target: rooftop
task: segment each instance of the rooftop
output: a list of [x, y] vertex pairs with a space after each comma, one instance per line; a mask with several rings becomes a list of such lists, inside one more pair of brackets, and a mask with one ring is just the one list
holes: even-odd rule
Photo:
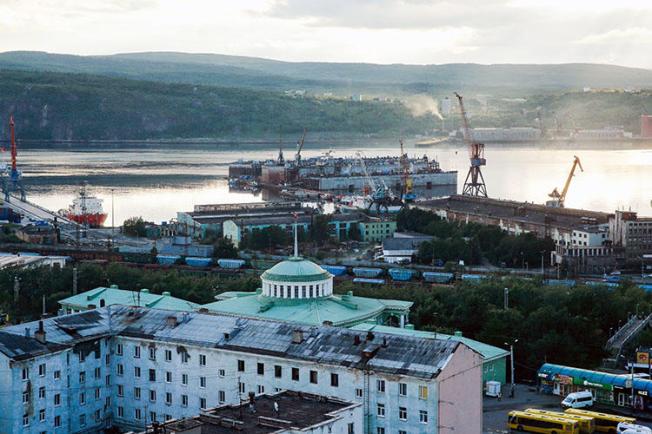
[[[460, 344], [457, 340], [429, 339], [385, 333], [364, 332], [336, 327], [299, 325], [281, 321], [239, 318], [234, 316], [193, 312], [176, 312], [167, 310], [121, 306], [111, 306], [42, 320], [44, 328], [47, 348], [40, 346], [31, 348], [33, 338], [24, 336], [27, 329], [31, 336], [38, 328], [38, 321], [1, 328], [0, 333], [4, 339], [12, 341], [13, 348], [22, 348], [21, 358], [31, 358], [45, 351], [52, 352], [81, 343], [109, 336], [121, 336], [145, 339], [173, 344], [195, 346], [279, 357], [290, 360], [300, 360], [327, 365], [345, 366], [352, 369], [369, 369], [390, 374], [405, 375], [426, 379], [436, 378]], [[11, 358], [15, 357], [15, 352], [3, 345], [0, 351]]]
[[407, 238], [399, 237], [385, 238], [382, 243], [383, 250], [413, 250], [418, 249], [421, 244], [426, 241], [430, 241], [434, 238], [430, 236], [426, 238], [421, 237]]
[[465, 196], [459, 195], [454, 195], [447, 198], [424, 201], [419, 203], [419, 208], [426, 209], [442, 209], [474, 215], [480, 215], [525, 222], [530, 224], [551, 225], [570, 229], [586, 225], [589, 218], [593, 224], [607, 223], [609, 219], [609, 214], [595, 211], [567, 208], [556, 208], [534, 203]]
[[[243, 432], [249, 434], [261, 434], [285, 432], [283, 429], [301, 430], [330, 421], [336, 418], [339, 411], [361, 405], [335, 399], [308, 394], [287, 391], [273, 395], [263, 395], [255, 398], [255, 413], [250, 412], [248, 403], [240, 405], [228, 405], [204, 411], [200, 416], [190, 419], [169, 421], [163, 425], [167, 430], [182, 434], [188, 432], [195, 434], [226, 434], [236, 432]], [[278, 415], [274, 408], [275, 401], [278, 405]]]
[[509, 351], [465, 337], [461, 335], [451, 335], [427, 331], [413, 330], [415, 329], [393, 327], [381, 325], [364, 323], [351, 327], [352, 330], [381, 332], [386, 333], [392, 333], [400, 335], [417, 337], [427, 339], [437, 339], [450, 340], [460, 342], [479, 353], [485, 362], [509, 356]]
[[142, 289], [139, 291], [133, 291], [123, 290], [114, 285], [110, 287], [100, 287], [60, 300], [59, 305], [79, 310], [111, 305], [139, 306], [181, 311], [190, 311], [199, 307], [199, 305], [179, 298], [173, 297], [168, 291], [161, 294], [150, 293], [148, 289]]
[[334, 295], [311, 299], [275, 299], [267, 297], [255, 292], [237, 292], [233, 298], [226, 298], [224, 294], [219, 295], [221, 300], [201, 306], [210, 311], [229, 315], [285, 321], [303, 324], [322, 325], [326, 320], [337, 326], [350, 326], [376, 317], [387, 310], [408, 313], [413, 303], [408, 301], [359, 297], [348, 294], [344, 295]]
[[262, 274], [261, 279], [276, 282], [305, 282], [322, 281], [332, 277], [332, 275], [313, 262], [299, 257], [291, 257], [288, 259], [278, 263], [271, 268], [267, 270]]

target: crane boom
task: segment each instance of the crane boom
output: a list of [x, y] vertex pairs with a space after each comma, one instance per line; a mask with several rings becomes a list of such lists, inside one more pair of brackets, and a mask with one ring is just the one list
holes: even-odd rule
[[560, 207], [564, 207], [565, 203], [565, 199], [576, 170], [578, 166], [582, 172], [584, 171], [579, 157], [574, 156], [573, 164], [567, 178], [561, 193], [560, 193], [556, 187], [549, 195], [553, 200], [547, 202], [547, 206]]
[[297, 143], [297, 148], [296, 159], [297, 165], [300, 165], [301, 159], [301, 152], [304, 146], [305, 139], [306, 135], [306, 130], [304, 127], [303, 133], [301, 139]]

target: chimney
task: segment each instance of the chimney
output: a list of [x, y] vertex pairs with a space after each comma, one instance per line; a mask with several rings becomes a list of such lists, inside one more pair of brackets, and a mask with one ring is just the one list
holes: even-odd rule
[[328, 320], [324, 320], [326, 321], [323, 321], [322, 325], [325, 327], [329, 327], [333, 326], [333, 322]]
[[175, 327], [178, 325], [178, 321], [176, 316], [175, 315], [171, 315], [167, 317], [166, 324], [169, 326], [174, 328]]
[[299, 344], [303, 342], [303, 331], [299, 329], [297, 329], [293, 331], [292, 336], [292, 343], [297, 344]]
[[374, 334], [370, 331], [368, 331], [366, 338], [366, 340], [371, 341], [375, 340], [374, 339]]
[[354, 345], [359, 345], [361, 342], [361, 340], [359, 335], [355, 335], [354, 338]]
[[30, 337], [30, 329], [29, 327], [25, 327], [25, 337]]
[[43, 322], [44, 321], [39, 321], [39, 327], [37, 331], [35, 333], [35, 339], [42, 344], [46, 344], [46, 333], [44, 329]]
[[387, 348], [388, 344], [387, 342], [387, 338], [385, 337], [383, 337], [383, 341], [382, 346], [383, 348]]

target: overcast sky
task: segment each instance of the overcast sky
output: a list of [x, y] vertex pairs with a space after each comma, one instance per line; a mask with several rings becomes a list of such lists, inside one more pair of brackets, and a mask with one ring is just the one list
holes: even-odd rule
[[31, 50], [78, 54], [108, 54], [120, 52], [155, 51], [205, 52], [266, 57], [285, 60], [331, 61], [422, 64], [460, 62], [495, 63], [540, 63], [593, 62], [652, 68], [652, 0], [0, 0], [0, 51]]

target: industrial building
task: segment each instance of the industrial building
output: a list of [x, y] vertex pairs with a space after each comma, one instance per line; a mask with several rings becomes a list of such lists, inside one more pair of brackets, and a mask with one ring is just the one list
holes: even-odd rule
[[233, 316], [122, 306], [108, 306], [103, 308], [2, 328], [0, 334], [0, 384], [5, 398], [0, 403], [4, 433], [48, 433], [95, 432], [110, 426], [125, 430], [141, 431], [153, 422], [194, 417], [204, 409], [227, 404], [240, 404], [241, 397], [290, 390], [325, 396], [360, 404], [363, 415], [362, 433], [440, 433], [442, 427], [454, 427], [457, 432], [480, 434], [482, 429], [482, 359], [480, 354], [459, 341], [360, 331], [328, 326], [305, 326], [279, 321], [246, 319]]
[[395, 232], [392, 237], [387, 237], [382, 242], [382, 257], [384, 262], [396, 264], [397, 263], [407, 263], [411, 262], [413, 257], [417, 254], [422, 243], [429, 241], [432, 241], [433, 237], [429, 235], [409, 232]]
[[0, 269], [9, 268], [31, 268], [47, 266], [52, 267], [64, 267], [66, 263], [70, 258], [66, 256], [43, 256], [36, 254], [26, 254], [24, 253], [15, 255], [11, 254], [0, 253]]
[[652, 217], [639, 217], [636, 212], [617, 210], [610, 219], [609, 224], [609, 229], [612, 241], [614, 246], [624, 248], [625, 252], [626, 258], [630, 260], [640, 260], [644, 255], [652, 253]]
[[197, 416], [189, 419], [175, 419], [154, 425], [162, 432], [171, 432], [177, 434], [200, 434], [204, 433], [217, 434], [242, 433], [253, 434], [297, 434], [301, 433], [314, 434], [328, 433], [337, 434], [362, 433], [363, 423], [362, 406], [360, 402], [349, 402], [330, 397], [299, 392], [284, 391], [278, 393], [247, 397], [242, 404], [226, 405], [204, 410]]

